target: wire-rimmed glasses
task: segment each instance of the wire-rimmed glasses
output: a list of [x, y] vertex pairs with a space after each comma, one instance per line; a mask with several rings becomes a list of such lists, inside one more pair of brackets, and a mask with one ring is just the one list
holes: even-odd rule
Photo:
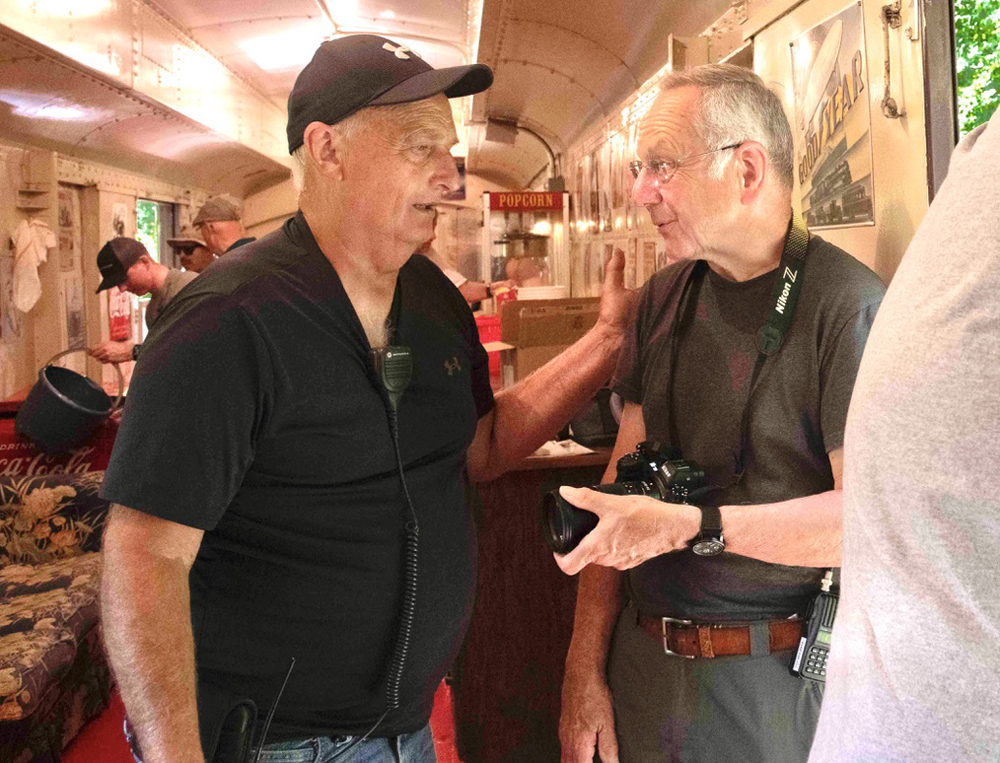
[[643, 169], [649, 170], [659, 185], [666, 185], [683, 165], [702, 157], [722, 151], [740, 147], [743, 143], [737, 143], [675, 160], [665, 160], [653, 161], [645, 165], [641, 160], [629, 161], [629, 170], [634, 178], [637, 180]]

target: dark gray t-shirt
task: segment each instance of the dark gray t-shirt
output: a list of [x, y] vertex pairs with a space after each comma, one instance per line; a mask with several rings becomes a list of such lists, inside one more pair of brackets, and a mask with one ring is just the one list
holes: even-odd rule
[[[828, 453], [842, 446], [847, 409], [861, 355], [885, 287], [871, 270], [846, 253], [815, 236], [810, 240], [801, 295], [781, 352], [766, 361], [754, 391], [742, 479], [734, 486], [736, 455], [740, 452], [742, 418], [757, 355], [755, 336], [767, 318], [777, 269], [746, 282], [730, 282], [707, 268], [690, 286], [691, 317], [677, 343], [676, 379], [672, 379], [672, 333], [683, 286], [696, 266], [693, 262], [674, 265], [654, 275], [641, 293], [636, 328], [623, 350], [613, 385], [627, 401], [641, 403], [647, 438], [675, 447], [706, 470], [707, 483], [722, 487], [704, 500], [718, 505], [771, 503], [823, 492], [834, 488]], [[778, 618], [806, 610], [824, 570], [771, 564], [730, 553], [704, 559], [684, 550], [656, 557], [628, 573], [629, 591], [643, 612], [709, 621]]]

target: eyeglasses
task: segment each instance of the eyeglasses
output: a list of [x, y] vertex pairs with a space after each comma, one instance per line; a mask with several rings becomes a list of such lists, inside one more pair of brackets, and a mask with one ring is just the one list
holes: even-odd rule
[[715, 153], [739, 147], [743, 143], [737, 143], [683, 158], [678, 160], [671, 160], [653, 161], [647, 165], [638, 160], [629, 162], [629, 169], [636, 180], [644, 168], [649, 171], [661, 186], [667, 184], [682, 166], [702, 157]]

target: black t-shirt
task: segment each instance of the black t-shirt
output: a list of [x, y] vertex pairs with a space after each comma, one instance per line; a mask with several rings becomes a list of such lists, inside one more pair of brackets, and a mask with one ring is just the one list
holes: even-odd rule
[[[280, 230], [225, 257], [182, 292], [159, 317], [137, 365], [103, 489], [106, 499], [207, 532], [190, 575], [193, 624], [200, 691], [210, 684], [253, 699], [262, 715], [269, 706], [293, 656], [297, 662], [277, 709], [269, 740], [365, 732], [384, 710], [386, 663], [395, 645], [402, 590], [402, 550], [407, 512], [384, 403], [369, 360], [367, 338], [335, 271], [319, 249], [301, 213]], [[466, 302], [435, 265], [416, 255], [399, 271], [393, 309], [393, 342], [411, 348], [414, 374], [399, 405], [400, 443], [406, 478], [420, 524], [416, 619], [402, 682], [401, 704], [376, 731], [379, 737], [414, 731], [427, 722], [435, 688], [453, 660], [470, 614], [475, 578], [475, 531], [464, 499], [466, 454], [480, 417], [492, 408], [487, 360]]]
[[232, 244], [225, 250], [224, 254], [228, 254], [234, 250], [247, 244], [256, 241], [256, 237], [245, 237], [239, 239]]
[[[802, 292], [782, 349], [765, 362], [754, 392], [742, 480], [738, 484], [712, 493], [704, 500], [718, 505], [771, 503], [823, 492], [834, 488], [828, 453], [842, 446], [848, 404], [868, 333], [885, 290], [877, 276], [857, 259], [813, 235], [805, 262]], [[613, 384], [626, 400], [641, 403], [647, 438], [671, 445], [706, 470], [707, 484], [724, 487], [733, 483], [742, 436], [742, 419], [757, 356], [755, 337], [768, 316], [777, 268], [747, 282], [731, 282], [710, 270], [692, 282], [687, 300], [693, 300], [692, 318], [678, 340], [675, 380], [671, 368], [671, 339], [682, 288], [695, 266], [689, 262], [668, 267], [653, 276], [641, 294], [636, 329], [624, 346]], [[705, 558], [684, 549], [654, 558], [628, 572], [628, 587], [641, 610], [647, 614], [675, 616], [708, 622], [783, 617], [804, 610], [817, 589], [823, 569], [771, 564], [731, 553]]]

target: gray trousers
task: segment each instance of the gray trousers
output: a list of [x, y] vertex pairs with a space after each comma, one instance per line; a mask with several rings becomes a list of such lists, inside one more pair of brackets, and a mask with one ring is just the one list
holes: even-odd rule
[[612, 695], [621, 763], [806, 763], [819, 715], [823, 689], [819, 684], [793, 676], [789, 671], [793, 649], [759, 656], [684, 659], [664, 654], [663, 646], [637, 625], [637, 609], [628, 603], [619, 618], [610, 648], [608, 678]]

